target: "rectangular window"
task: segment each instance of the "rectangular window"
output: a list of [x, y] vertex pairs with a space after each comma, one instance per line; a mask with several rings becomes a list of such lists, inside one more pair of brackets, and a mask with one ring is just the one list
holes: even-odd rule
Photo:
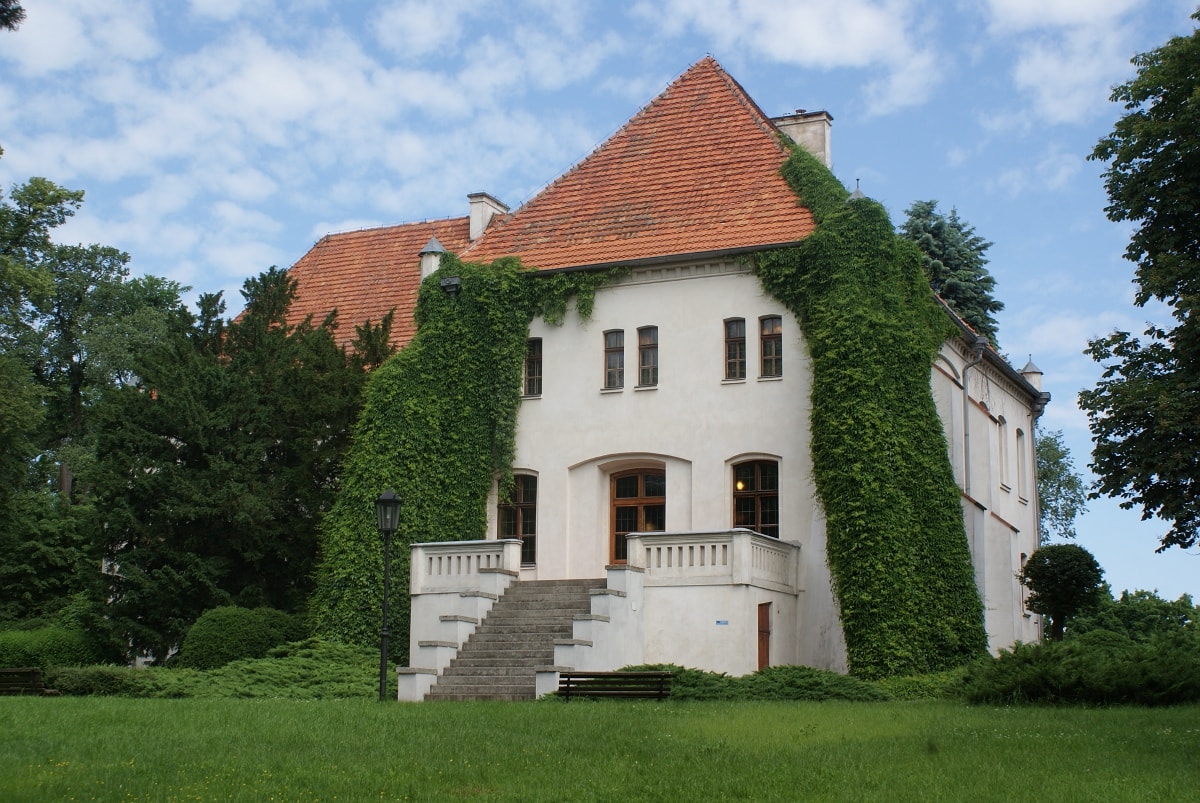
[[746, 379], [746, 331], [744, 319], [730, 319], [725, 321], [725, 379], [729, 380]]
[[536, 524], [537, 476], [516, 474], [510, 502], [500, 504], [498, 510], [499, 538], [521, 538], [521, 565], [536, 565]]
[[639, 350], [639, 387], [654, 386], [658, 384], [658, 327], [651, 326], [638, 328]]
[[527, 351], [524, 365], [523, 396], [540, 396], [542, 392], [542, 340], [538, 338], [532, 338], [527, 341]]
[[767, 316], [760, 319], [761, 339], [761, 377], [777, 377], [782, 376], [782, 318], [778, 316]]
[[1019, 499], [1028, 501], [1028, 466], [1026, 465], [1028, 458], [1025, 434], [1021, 429], [1017, 429], [1015, 438], [1016, 446], [1016, 458], [1017, 490]]
[[605, 365], [604, 389], [618, 389], [623, 387], [624, 381], [624, 335], [623, 330], [612, 330], [604, 333], [605, 349], [604, 353]]

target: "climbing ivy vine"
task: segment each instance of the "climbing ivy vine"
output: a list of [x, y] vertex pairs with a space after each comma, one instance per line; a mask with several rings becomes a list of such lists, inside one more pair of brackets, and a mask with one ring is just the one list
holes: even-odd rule
[[[322, 524], [320, 561], [312, 607], [316, 632], [348, 643], [376, 644], [382, 597], [383, 552], [374, 520], [374, 500], [384, 489], [393, 488], [403, 499], [399, 529], [393, 539], [391, 629], [396, 656], [406, 655], [409, 605], [409, 543], [481, 539], [485, 535], [488, 493], [498, 477], [502, 489], [510, 485], [527, 329], [535, 314], [560, 324], [571, 300], [583, 318], [590, 314], [596, 289], [615, 278], [620, 272], [546, 273], [524, 270], [517, 259], [505, 258], [488, 265], [465, 263], [446, 253], [438, 271], [421, 283], [416, 310], [417, 333], [410, 344], [370, 375], [337, 500]], [[440, 290], [438, 280], [451, 274], [460, 278], [461, 292], [453, 300]]]
[[944, 312], [936, 305], [914, 244], [898, 238], [883, 206], [867, 198], [851, 200], [838, 180], [811, 155], [796, 147], [782, 170], [786, 180], [817, 221], [816, 231], [796, 247], [757, 254], [755, 264], [762, 285], [797, 316], [813, 361], [811, 429], [814, 478], [827, 521], [827, 557], [840, 607], [851, 672], [867, 678], [934, 671], [962, 664], [986, 649], [983, 615], [965, 535], [960, 496], [948, 458], [947, 445], [930, 389], [930, 368], [942, 342], [955, 331]]

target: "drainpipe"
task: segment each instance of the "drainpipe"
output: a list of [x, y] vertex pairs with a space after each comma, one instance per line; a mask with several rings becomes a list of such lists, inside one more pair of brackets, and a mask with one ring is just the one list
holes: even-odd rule
[[963, 430], [964, 452], [964, 493], [971, 498], [971, 478], [970, 441], [969, 410], [969, 391], [968, 374], [970, 369], [978, 365], [983, 359], [983, 353], [988, 343], [987, 337], [976, 333], [975, 341], [971, 344], [971, 357], [962, 370], [963, 394]]

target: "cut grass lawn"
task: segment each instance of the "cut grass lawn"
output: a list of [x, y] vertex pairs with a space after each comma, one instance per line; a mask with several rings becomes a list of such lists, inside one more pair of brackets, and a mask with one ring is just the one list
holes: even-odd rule
[[944, 702], [901, 703], [597, 702], [386, 704], [354, 700], [331, 701], [80, 698], [0, 698], [0, 800], [452, 800], [732, 800], [1194, 800], [1200, 787], [1200, 708], [995, 708]]

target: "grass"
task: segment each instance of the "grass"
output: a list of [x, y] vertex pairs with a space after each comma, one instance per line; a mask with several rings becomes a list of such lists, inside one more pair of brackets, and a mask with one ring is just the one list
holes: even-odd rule
[[1192, 800], [1200, 786], [1200, 707], [1087, 709], [970, 707], [956, 703], [633, 702], [386, 704], [355, 700], [271, 700], [74, 698], [0, 698], [0, 799], [7, 801], [71, 800], [522, 800], [863, 800]]

